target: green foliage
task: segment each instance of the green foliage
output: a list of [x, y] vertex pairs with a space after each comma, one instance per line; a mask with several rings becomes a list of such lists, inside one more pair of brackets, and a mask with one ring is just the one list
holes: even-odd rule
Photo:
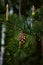
[[42, 22], [35, 20], [37, 21], [34, 21], [32, 29], [32, 32], [35, 34], [42, 34], [43, 32], [43, 28], [42, 30], [43, 26]]
[[[31, 35], [26, 33], [26, 43], [21, 46], [21, 48], [19, 48], [19, 37], [21, 32], [25, 30], [24, 29], [23, 23], [25, 23], [25, 19], [26, 18], [22, 18], [21, 21], [18, 16], [15, 14], [13, 15], [9, 15], [9, 20], [7, 22], [3, 22], [6, 24], [6, 33], [5, 31], [6, 35], [6, 39], [5, 50], [4, 61], [3, 65], [26, 65], [30, 64], [31, 65], [32, 62], [34, 65], [35, 60], [36, 62], [37, 57], [35, 58], [36, 55], [34, 55], [36, 50], [36, 44], [37, 46], [36, 40], [36, 36]], [[25, 25], [26, 25], [27, 24], [25, 24]], [[33, 56], [32, 57], [32, 55], [33, 55]], [[34, 59], [33, 60], [33, 58], [34, 58]], [[27, 59], [27, 60], [26, 61], [26, 59]], [[5, 64], [5, 62], [6, 62], [6, 63]]]
[[[31, 23], [29, 25], [26, 20], [25, 22], [26, 18], [25, 15], [24, 17], [23, 15], [21, 20], [17, 14], [11, 14], [13, 15], [9, 14], [9, 19], [7, 22], [4, 15], [3, 17], [1, 14], [0, 19], [0, 28], [1, 30], [1, 26], [4, 22], [6, 26], [6, 33], [5, 31], [6, 36], [5, 43], [5, 49], [4, 60], [3, 65], [34, 65], [38, 63], [35, 63], [39, 61], [40, 61], [39, 57], [40, 59], [40, 53], [37, 53], [37, 48], [36, 50], [38, 42], [36, 41], [37, 37], [39, 41], [39, 37], [43, 34], [43, 27], [42, 14], [39, 8], [37, 11], [36, 9], [36, 13], [35, 16], [29, 15], [30, 19], [32, 18], [32, 29], [31, 27]], [[25, 32], [26, 36], [26, 40], [25, 44], [22, 45], [20, 49], [19, 46], [19, 37], [21, 32]], [[31, 20], [29, 21], [31, 22]], [[0, 33], [1, 35], [1, 31]], [[33, 21], [33, 19], [34, 19], [34, 20]], [[36, 21], [36, 19], [37, 19], [37, 20]], [[36, 36], [37, 35], [39, 36]], [[0, 37], [1, 37], [1, 36], [0, 35]], [[6, 62], [6, 63], [5, 64], [5, 62]], [[41, 62], [39, 62], [39, 63], [40, 63]], [[38, 61], [37, 61], [37, 60], [38, 60]]]
[[[22, 61], [26, 61], [26, 57], [28, 60], [27, 61], [27, 65], [30, 63], [30, 65], [31, 65], [30, 61], [32, 60], [28, 58], [31, 58], [31, 55], [34, 54], [35, 50], [36, 51], [35, 47], [36, 49], [36, 43], [35, 45], [36, 41], [35, 43], [35, 37], [30, 35], [27, 35], [26, 33], [27, 42], [25, 44], [24, 43], [20, 49], [19, 46], [19, 39], [18, 41], [19, 36], [18, 35], [20, 35], [20, 34], [19, 30], [17, 35], [16, 37], [15, 34], [11, 39], [10, 37], [9, 41], [5, 47], [6, 49], [5, 56], [4, 60], [5, 58], [6, 63], [3, 63], [7, 65], [8, 64], [9, 65], [13, 65], [11, 64], [15, 65], [13, 64], [18, 65], [22, 64], [20, 65], [25, 64], [26, 65], [25, 62]], [[16, 29], [16, 31], [17, 31], [17, 30]], [[32, 56], [32, 58], [33, 58], [33, 57]], [[29, 61], [29, 62], [28, 63], [28, 61]], [[33, 62], [34, 64], [34, 61]]]
[[[29, 29], [30, 30], [30, 27], [27, 27], [28, 24], [26, 22], [26, 25], [25, 23], [25, 19], [23, 19], [23, 17], [21, 21], [18, 16], [16, 14], [12, 15], [9, 15], [9, 20], [7, 22], [3, 22], [6, 23], [6, 33], [5, 31], [6, 35], [6, 39], [5, 50], [4, 61], [3, 65], [15, 65], [13, 64], [18, 65], [29, 65], [27, 64], [32, 65], [33, 64], [34, 65], [37, 60], [38, 57], [37, 56], [35, 53], [36, 53], [36, 47], [37, 45], [36, 40], [36, 36], [32, 35], [31, 35], [28, 33], [27, 35], [26, 31]], [[19, 36], [22, 31], [24, 31], [25, 30], [26, 36], [26, 41], [27, 39], [26, 43], [21, 46], [21, 48], [19, 48]], [[31, 28], [32, 33], [35, 32], [33, 33], [37, 33], [37, 31], [38, 31], [38, 32], [38, 34], [41, 29], [40, 28], [41, 24], [37, 23], [39, 22], [34, 22], [33, 26], [32, 30]], [[24, 24], [25, 24], [25, 27], [24, 29], [24, 27], [23, 23]], [[37, 30], [37, 29], [38, 27], [40, 29]], [[6, 60], [6, 64], [5, 62]], [[31, 33], [31, 32], [30, 32], [30, 33]]]
[[39, 8], [36, 10], [35, 19], [36, 19], [40, 21], [42, 21], [43, 17], [43, 11], [42, 13], [43, 9], [43, 8]]
[[[6, 33], [5, 44], [5, 51], [3, 65], [41, 65], [40, 60], [40, 53], [41, 55], [39, 48], [38, 50], [37, 45], [39, 47], [41, 43], [40, 42], [41, 37], [43, 34], [43, 8], [37, 8], [42, 6], [39, 5], [43, 5], [43, 1], [41, 0], [37, 1], [39, 0], [34, 1], [36, 0], [22, 0], [21, 3], [21, 14], [22, 14], [21, 16], [22, 19], [20, 19], [18, 15], [16, 15], [20, 13], [18, 13], [19, 9], [20, 8], [17, 9], [16, 5], [19, 6], [19, 1], [17, 0], [11, 0], [11, 1], [14, 12], [15, 13], [16, 11], [17, 14], [11, 14], [13, 15], [9, 14], [9, 17], [8, 21], [6, 21], [5, 16], [4, 12], [5, 14], [5, 6], [3, 6], [0, 0], [0, 31], [3, 23], [6, 25], [6, 30], [5, 35]], [[26, 40], [25, 44], [23, 44], [19, 49], [19, 37], [21, 32], [25, 32], [26, 36]], [[36, 11], [35, 10], [35, 14], [36, 15], [32, 16], [32, 12], [31, 9], [32, 5], [35, 5]], [[29, 25], [26, 20], [27, 16], [31, 17], [29, 18], [31, 19], [32, 17], [32, 21], [30, 20], [29, 22], [31, 23]], [[9, 5], [9, 9], [10, 7], [10, 3], [9, 2], [10, 0], [3, 0], [5, 1], [5, 5], [8, 3]], [[1, 30], [0, 32], [0, 42], [1, 40]], [[31, 24], [32, 22], [32, 27], [31, 28]], [[23, 15], [24, 15], [26, 16], [22, 16]], [[1, 43], [0, 45], [1, 47]]]

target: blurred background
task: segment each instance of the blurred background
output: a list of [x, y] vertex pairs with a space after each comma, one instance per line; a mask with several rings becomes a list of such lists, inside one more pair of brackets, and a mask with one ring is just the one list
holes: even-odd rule
[[[0, 0], [0, 65], [43, 65], [43, 0]], [[8, 17], [7, 21], [6, 18], [6, 17]], [[6, 14], [7, 11], [7, 16]], [[24, 39], [25, 36], [25, 41]], [[8, 4], [8, 8], [7, 7]], [[8, 9], [8, 11], [6, 10]], [[23, 40], [22, 38], [23, 36]]]

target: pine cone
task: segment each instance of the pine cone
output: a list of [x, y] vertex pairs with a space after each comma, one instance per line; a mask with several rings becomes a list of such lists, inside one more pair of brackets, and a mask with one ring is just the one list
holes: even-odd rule
[[26, 41], [25, 33], [22, 32], [19, 38], [22, 43], [25, 43]]

